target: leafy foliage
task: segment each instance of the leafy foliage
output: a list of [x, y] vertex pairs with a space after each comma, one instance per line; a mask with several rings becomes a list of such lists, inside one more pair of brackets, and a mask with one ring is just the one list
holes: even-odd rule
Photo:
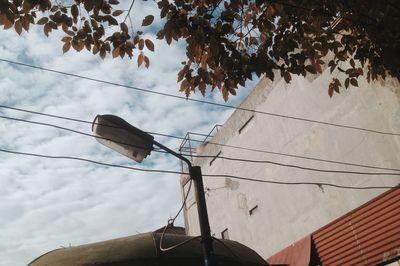
[[[178, 74], [178, 80], [181, 84], [180, 90], [188, 96], [194, 91], [198, 90], [204, 95], [208, 87], [220, 89], [225, 100], [231, 95], [235, 95], [239, 85], [243, 85], [254, 73], [258, 76], [264, 75], [273, 80], [278, 73], [288, 83], [294, 74], [304, 76], [318, 74], [326, 67], [338, 74], [333, 77], [328, 89], [329, 96], [339, 92], [342, 87], [358, 86], [358, 78], [363, 75], [370, 81], [390, 75], [400, 79], [400, 62], [398, 58], [400, 51], [400, 6], [395, 0], [349, 0], [277, 0], [271, 1], [251, 0], [160, 0], [157, 4], [164, 24], [156, 36], [168, 43], [182, 39], [186, 41], [187, 58]], [[118, 23], [117, 18], [124, 12], [115, 8], [120, 3], [116, 0], [75, 0], [71, 6], [67, 7], [45, 0], [0, 0], [0, 23], [6, 29], [13, 27], [17, 33], [29, 30], [30, 24], [42, 25], [46, 36], [53, 30], [60, 28], [65, 32], [63, 51], [68, 52], [72, 46], [77, 52], [85, 48], [103, 58], [109, 53], [114, 57], [133, 56], [133, 50], [138, 49], [137, 64], [148, 67], [150, 63], [148, 57], [144, 55], [144, 49], [154, 51], [154, 45], [151, 40], [142, 38], [142, 32], [138, 31], [131, 36], [125, 22]], [[149, 14], [142, 22], [143, 27], [151, 25], [155, 18]], [[105, 29], [106, 25], [115, 27], [108, 36]]]
[[[142, 32], [138, 31], [133, 37], [129, 33], [129, 29], [126, 23], [117, 21], [117, 17], [125, 12], [114, 8], [119, 5], [119, 0], [75, 0], [71, 6], [64, 6], [49, 0], [16, 0], [10, 1], [4, 0], [0, 0], [0, 23], [6, 30], [14, 26], [16, 33], [21, 34], [23, 30], [28, 31], [31, 24], [42, 25], [45, 36], [49, 36], [52, 31], [60, 28], [65, 32], [66, 36], [61, 39], [64, 43], [63, 48], [64, 53], [68, 52], [71, 47], [79, 52], [85, 48], [104, 59], [109, 52], [114, 57], [119, 57], [123, 58], [126, 55], [132, 58], [134, 49], [139, 49], [141, 59], [138, 61], [139, 67], [143, 61], [148, 68], [149, 64], [149, 59], [144, 55], [143, 51], [145, 42], [149, 50], [154, 51], [154, 46], [151, 40], [143, 39]], [[148, 16], [143, 23], [144, 25], [152, 22], [152, 16]], [[114, 29], [108, 36], [106, 32], [106, 27], [114, 27]]]

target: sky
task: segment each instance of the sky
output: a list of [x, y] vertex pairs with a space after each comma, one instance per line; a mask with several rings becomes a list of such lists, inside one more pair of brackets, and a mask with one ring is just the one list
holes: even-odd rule
[[[0, 159], [1, 163], [0, 180], [0, 266], [25, 265], [40, 255], [53, 249], [101, 241], [155, 230], [165, 225], [168, 219], [174, 217], [181, 204], [181, 194], [178, 174], [151, 173], [103, 166], [81, 161], [62, 159], [48, 159], [7, 153], [3, 150], [54, 156], [69, 156], [140, 168], [180, 171], [180, 163], [175, 157], [154, 152], [140, 165], [101, 145], [92, 137], [52, 127], [8, 119], [6, 117], [50, 124], [91, 134], [91, 125], [7, 109], [5, 106], [90, 121], [98, 114], [113, 114], [121, 117], [141, 130], [183, 137], [188, 131], [206, 134], [217, 124], [223, 124], [232, 110], [144, 92], [12, 64], [1, 61], [0, 66], [0, 120]], [[104, 61], [86, 51], [62, 53], [62, 32], [53, 32], [48, 39], [39, 28], [34, 27], [20, 36], [13, 30], [0, 30], [0, 59], [19, 62], [130, 86], [181, 96], [177, 82], [177, 73], [185, 56], [184, 43], [175, 43], [169, 47], [165, 42], [155, 39], [154, 33], [160, 23], [156, 21], [152, 31], [147, 36], [155, 43], [156, 51], [147, 53], [151, 61], [150, 69], [137, 68], [136, 59], [112, 59], [109, 55]], [[154, 3], [137, 1], [131, 11], [134, 30], [146, 14], [158, 12]], [[228, 104], [237, 106], [255, 84], [254, 82], [239, 90], [239, 95], [230, 100]], [[175, 150], [179, 147], [181, 140], [156, 136], [156, 140]], [[221, 95], [216, 91], [208, 95], [206, 100], [223, 103]], [[121, 9], [128, 9], [130, 3], [124, 0]], [[198, 93], [190, 97], [198, 99], [205, 99]], [[176, 224], [183, 226], [183, 218], [179, 217]]]

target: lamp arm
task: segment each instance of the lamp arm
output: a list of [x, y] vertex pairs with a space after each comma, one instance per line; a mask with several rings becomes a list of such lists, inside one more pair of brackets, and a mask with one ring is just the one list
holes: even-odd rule
[[174, 151], [169, 148], [154, 140], [153, 143], [156, 146], [167, 152], [172, 155], [178, 158], [183, 161], [187, 164], [189, 169], [193, 168], [192, 167], [192, 164], [189, 159], [188, 159], [180, 154]]

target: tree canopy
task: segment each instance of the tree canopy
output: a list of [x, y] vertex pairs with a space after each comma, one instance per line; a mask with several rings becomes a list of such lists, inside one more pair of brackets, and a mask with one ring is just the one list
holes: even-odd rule
[[[286, 82], [290, 82], [293, 74], [305, 76], [321, 73], [324, 67], [329, 67], [331, 72], [339, 71], [333, 76], [327, 91], [330, 97], [344, 87], [358, 86], [358, 77], [365, 76], [370, 81], [390, 75], [400, 80], [400, 4], [394, 0], [276, 0], [270, 1], [250, 0], [160, 0], [157, 3], [162, 21], [162, 25], [157, 34], [157, 38], [165, 40], [168, 44], [181, 39], [186, 42], [186, 54], [187, 58], [178, 74], [179, 89], [188, 96], [192, 92], [198, 90], [204, 95], [208, 88], [220, 90], [225, 100], [231, 95], [235, 95], [239, 85], [243, 86], [255, 74], [259, 76], [264, 75], [273, 81], [277, 73], [282, 76]], [[134, 56], [133, 50], [138, 50], [136, 60], [138, 65], [148, 67], [150, 62], [144, 51], [154, 51], [155, 47], [152, 41], [143, 37], [143, 33], [155, 18], [151, 14], [144, 18], [141, 29], [130, 29], [125, 19], [118, 19], [127, 11], [121, 11], [119, 0], [80, 0], [68, 1], [68, 6], [59, 1], [41, 0], [0, 0], [0, 24], [6, 29], [12, 28], [19, 34], [30, 29], [31, 24], [41, 25], [46, 36], [55, 29], [62, 29], [65, 33], [63, 51], [86, 49], [103, 58], [110, 54], [114, 57]], [[111, 26], [111, 30], [105, 30]]]

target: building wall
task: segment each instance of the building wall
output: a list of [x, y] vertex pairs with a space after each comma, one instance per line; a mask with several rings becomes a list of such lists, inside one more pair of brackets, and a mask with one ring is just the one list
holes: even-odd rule
[[[240, 242], [254, 249], [262, 256], [266, 258], [385, 191], [385, 189], [361, 190], [341, 189], [315, 185], [299, 185], [295, 186], [259, 183], [244, 181], [223, 177], [204, 177], [207, 203], [212, 234], [219, 238], [223, 230], [228, 229], [229, 238]], [[236, 110], [214, 137], [209, 144], [202, 147], [200, 155], [216, 155], [221, 152], [219, 156], [252, 160], [267, 160], [285, 164], [291, 164], [323, 169], [371, 172], [390, 172], [390, 171], [336, 164], [296, 157], [282, 156], [286, 154], [357, 164], [400, 169], [400, 136], [394, 136], [336, 127], [240, 110]], [[267, 79], [262, 79], [253, 91], [242, 103], [241, 107], [255, 110], [377, 130], [387, 132], [400, 132], [400, 82], [390, 78], [369, 84], [366, 80], [359, 80], [359, 88], [352, 87], [331, 98], [326, 94], [331, 75], [328, 69], [321, 74], [310, 79], [295, 76], [289, 85], [279, 78], [272, 82]], [[220, 159], [199, 158], [193, 163], [202, 167], [203, 174], [214, 174], [231, 175], [275, 181], [300, 182], [322, 182], [353, 186], [394, 186], [400, 183], [400, 176], [374, 176], [326, 173], [308, 171], [269, 164], [261, 164]], [[190, 193], [184, 212], [186, 230], [189, 235], [199, 235], [198, 219], [194, 195]], [[252, 149], [246, 150], [211, 144], [218, 143]], [[183, 176], [181, 180], [184, 188], [183, 193], [188, 189], [187, 177]], [[248, 211], [258, 206], [251, 216]], [[259, 150], [278, 153], [255, 152]], [[254, 117], [242, 128], [252, 115]]]

